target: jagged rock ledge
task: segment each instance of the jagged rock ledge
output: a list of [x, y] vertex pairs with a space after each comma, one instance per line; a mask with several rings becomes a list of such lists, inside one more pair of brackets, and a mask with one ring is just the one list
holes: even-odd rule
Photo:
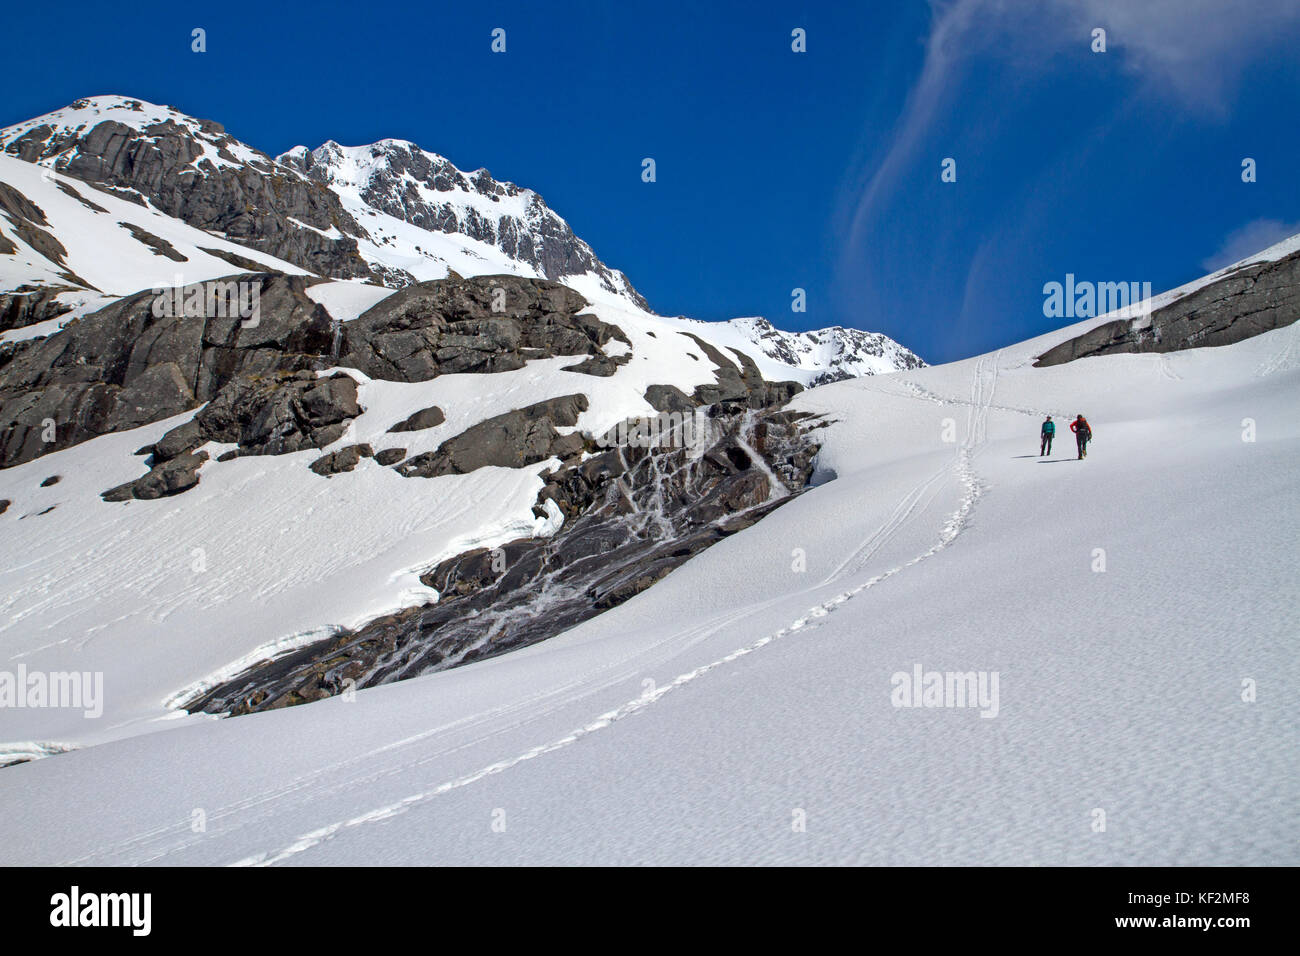
[[1036, 361], [1034, 366], [1052, 366], [1087, 357], [1121, 353], [1167, 352], [1192, 348], [1225, 346], [1300, 320], [1300, 251], [1275, 261], [1249, 264], [1158, 309], [1148, 317], [1118, 319], [1099, 326], [1046, 351]]

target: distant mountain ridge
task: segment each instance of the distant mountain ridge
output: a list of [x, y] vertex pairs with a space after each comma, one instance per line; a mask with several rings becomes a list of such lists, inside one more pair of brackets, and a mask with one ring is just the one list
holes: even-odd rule
[[732, 319], [728, 324], [738, 329], [770, 358], [778, 363], [811, 373], [807, 385], [812, 386], [864, 376], [925, 367], [926, 363], [916, 354], [882, 333], [835, 326], [812, 331], [790, 332], [779, 329], [762, 316]]

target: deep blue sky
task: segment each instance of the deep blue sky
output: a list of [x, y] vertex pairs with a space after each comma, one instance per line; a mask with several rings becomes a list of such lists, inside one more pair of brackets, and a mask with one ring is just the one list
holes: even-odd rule
[[[533, 2], [310, 4], [295, 13], [271, 3], [6, 5], [6, 90], [0, 97], [0, 125], [30, 118], [86, 95], [121, 92], [222, 122], [233, 135], [273, 155], [295, 145], [360, 144], [395, 136], [539, 191], [608, 264], [624, 270], [657, 311], [711, 319], [760, 313], [791, 330], [841, 324], [886, 332], [934, 362], [975, 354], [1063, 324], [1042, 316], [1043, 284], [1071, 273], [1097, 281], [1150, 281], [1157, 291], [1190, 280], [1227, 256], [1299, 231], [1300, 3], [1290, 0], [973, 0], [795, 3]], [[190, 52], [191, 28], [206, 28], [208, 53]], [[1108, 29], [1107, 53], [1089, 50], [1094, 25]], [[941, 159], [957, 159], [957, 183], [940, 182]], [[507, 53], [490, 52], [492, 28], [507, 29]], [[807, 289], [807, 313], [790, 312], [793, 287]], [[657, 160], [658, 182], [641, 182], [642, 158]], [[1242, 183], [1240, 162], [1257, 159], [1258, 182]], [[807, 53], [791, 52], [794, 27], [807, 30]]]

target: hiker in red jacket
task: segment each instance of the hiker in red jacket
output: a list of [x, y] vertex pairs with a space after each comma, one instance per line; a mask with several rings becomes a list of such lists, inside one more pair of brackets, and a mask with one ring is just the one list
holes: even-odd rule
[[1086, 457], [1087, 445], [1092, 436], [1091, 428], [1085, 418], [1080, 414], [1070, 425], [1071, 430], [1075, 432], [1078, 450], [1078, 458], [1082, 459]]

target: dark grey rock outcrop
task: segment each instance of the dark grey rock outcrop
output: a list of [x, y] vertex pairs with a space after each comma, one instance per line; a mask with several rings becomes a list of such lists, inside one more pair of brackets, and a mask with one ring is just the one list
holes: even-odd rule
[[186, 453], [153, 466], [147, 474], [133, 481], [120, 485], [101, 493], [101, 497], [108, 502], [119, 502], [131, 499], [151, 500], [183, 493], [199, 483], [198, 470], [209, 457], [205, 450], [194, 453]]
[[647, 387], [644, 397], [649, 404], [657, 411], [663, 413], [683, 413], [693, 411], [698, 403], [675, 386], [658, 384]]
[[153, 447], [153, 460], [165, 461], [210, 442], [238, 444], [239, 456], [276, 455], [327, 446], [341, 438], [349, 421], [360, 414], [356, 382], [343, 372], [323, 379], [310, 371], [241, 376], [230, 383], [192, 419], [167, 432]]
[[621, 330], [581, 311], [588, 304], [581, 295], [558, 283], [507, 276], [485, 276], [466, 279], [455, 277], [412, 285], [388, 297], [343, 327], [338, 363], [377, 378], [406, 382], [423, 381], [448, 373], [489, 373], [521, 369], [529, 359], [567, 355], [600, 355], [602, 346], [611, 339], [628, 340]]
[[261, 316], [255, 326], [235, 311], [217, 307], [200, 316], [156, 316], [155, 297], [149, 290], [124, 298], [95, 313], [76, 319], [55, 335], [25, 345], [0, 364], [0, 467], [11, 466], [95, 437], [170, 417], [214, 398], [233, 378], [313, 366], [317, 356], [328, 356], [331, 340], [329, 313], [306, 297], [302, 278], [266, 274], [241, 276], [187, 287], [218, 307], [231, 282], [250, 282], [259, 294]]
[[712, 405], [720, 403], [743, 405], [754, 409], [783, 404], [803, 389], [801, 384], [792, 381], [772, 382], [765, 380], [753, 360], [745, 353], [735, 349], [729, 349], [739, 366], [711, 344], [691, 333], [681, 333], [694, 340], [710, 361], [716, 364], [715, 383], [697, 386], [694, 392], [695, 401], [701, 405]]
[[118, 225], [126, 229], [136, 240], [150, 248], [157, 255], [179, 262], [188, 262], [188, 257], [179, 252], [171, 243], [134, 224], [119, 221]]
[[560, 370], [601, 377], [612, 377], [619, 367], [628, 363], [631, 357], [630, 352], [615, 356], [597, 355], [570, 366], [565, 366]]
[[39, 287], [21, 287], [13, 291], [0, 294], [0, 331], [22, 328], [52, 319], [71, 311], [72, 306], [57, 301], [57, 295], [72, 290], [72, 286], [43, 286]]
[[435, 427], [444, 423], [446, 419], [443, 410], [437, 406], [432, 406], [417, 411], [388, 429], [388, 433], [398, 433], [423, 430]]
[[1224, 346], [1290, 324], [1300, 319], [1300, 251], [1276, 261], [1247, 265], [1152, 312], [1148, 319], [1124, 319], [1108, 322], [1046, 351], [1035, 361], [1035, 366], [1057, 365], [1085, 357], [1122, 353], [1166, 352], [1199, 347]]
[[308, 467], [317, 474], [324, 476], [353, 471], [362, 458], [374, 458], [373, 448], [368, 444], [363, 443], [344, 447], [319, 458]]
[[[315, 371], [333, 365], [358, 367], [373, 378], [417, 382], [449, 372], [488, 372], [522, 367], [529, 359], [558, 355], [599, 356], [605, 342], [626, 338], [621, 330], [584, 312], [584, 298], [557, 283], [508, 276], [441, 280], [408, 287], [345, 327], [336, 356], [335, 328], [326, 310], [305, 296], [306, 279], [275, 274], [248, 274], [184, 288], [173, 306], [198, 298], [200, 315], [167, 314], [150, 291], [128, 296], [91, 315], [80, 317], [49, 338], [0, 345], [0, 467], [11, 466], [107, 433], [138, 427], [208, 403], [194, 418], [170, 430], [150, 450], [155, 466], [210, 442], [237, 443], [239, 455], [280, 454], [334, 443], [358, 413], [355, 382], [345, 374], [318, 381]], [[581, 440], [553, 432], [575, 419], [554, 399], [549, 424], [530, 419], [526, 410], [502, 417], [495, 439], [486, 428], [448, 444], [443, 457], [426, 456], [409, 466], [412, 475], [478, 467], [480, 462], [517, 465], [572, 451]], [[258, 292], [259, 312], [256, 322], [221, 308], [221, 292], [243, 282]], [[399, 424], [399, 429], [433, 427], [446, 419], [440, 409], [428, 408]]]
[[413, 457], [399, 466], [398, 471], [406, 477], [434, 477], [451, 474], [463, 474], [488, 466], [518, 468], [554, 457], [565, 458], [583, 449], [583, 439], [578, 434], [562, 435], [555, 428], [575, 425], [580, 414], [588, 408], [586, 395], [572, 394], [551, 399], [485, 420], [444, 442], [434, 451]]

